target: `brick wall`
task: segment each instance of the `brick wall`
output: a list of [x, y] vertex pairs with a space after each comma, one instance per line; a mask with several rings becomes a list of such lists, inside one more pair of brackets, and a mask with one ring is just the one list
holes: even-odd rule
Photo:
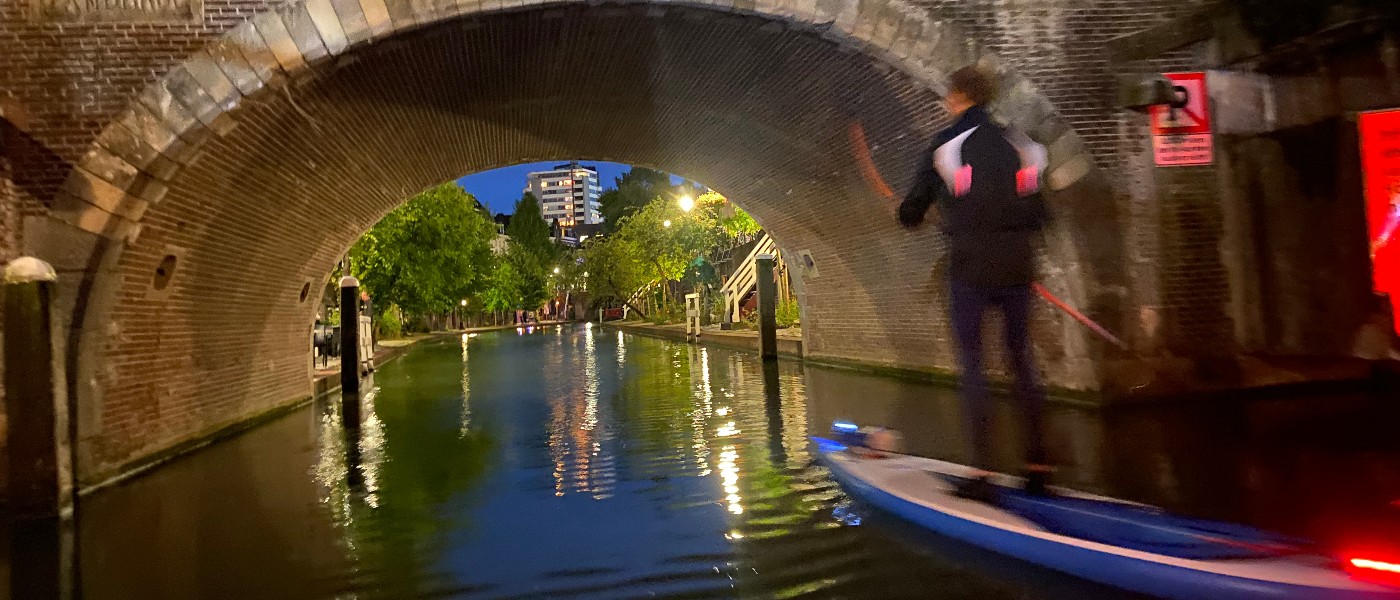
[[[0, 152], [0, 265], [4, 264], [18, 255], [19, 237], [19, 196], [13, 182], [13, 175], [8, 157]], [[0, 384], [0, 456], [5, 456], [8, 437], [7, 414], [4, 410], [5, 405], [4, 389]], [[8, 465], [0, 464], [0, 490], [7, 490], [8, 472]], [[0, 348], [3, 348], [3, 322], [0, 322]], [[0, 382], [4, 377], [4, 362], [0, 360]]]
[[1231, 325], [1225, 310], [1230, 293], [1216, 249], [1221, 235], [1214, 167], [1164, 171], [1152, 168], [1145, 116], [1112, 107], [1115, 74], [1199, 70], [1203, 64], [1197, 48], [1169, 53], [1155, 59], [1109, 66], [1105, 41], [1142, 30], [1198, 9], [1204, 1], [1180, 2], [1165, 0], [1106, 0], [1095, 2], [1020, 2], [944, 0], [923, 2], [933, 11], [948, 18], [1036, 85], [1078, 134], [1111, 184], [1094, 190], [1077, 190], [1072, 200], [1055, 202], [1058, 214], [1076, 237], [1097, 235], [1098, 239], [1080, 243], [1085, 264], [1064, 267], [1083, 270], [1081, 278], [1089, 287], [1079, 298], [1093, 317], [1123, 333], [1139, 352], [1153, 353], [1164, 348], [1182, 352], [1200, 348], [1203, 341], [1228, 350]]
[[[852, 121], [863, 124], [878, 171], [900, 193], [911, 178], [914, 158], [944, 119], [930, 85], [950, 69], [975, 60], [999, 68], [1008, 91], [997, 112], [1052, 145], [1052, 167], [1070, 165], [1087, 150], [1102, 172], [1068, 180], [1054, 200], [1062, 220], [1046, 253], [1054, 288], [1077, 303], [1116, 315], [1133, 306], [1119, 223], [1141, 228], [1156, 216], [1127, 210], [1131, 194], [1110, 184], [1124, 163], [1121, 131], [1132, 119], [1107, 107], [1110, 76], [1098, 52], [1103, 41], [1182, 10], [1157, 1], [941, 2], [918, 8], [896, 3], [836, 3], [804, 17], [796, 6], [738, 2], [740, 11], [673, 7], [568, 5], [442, 21], [435, 8], [401, 2], [312, 0], [235, 30], [227, 43], [172, 71], [171, 65], [236, 25], [258, 5], [211, 0], [199, 25], [46, 25], [29, 23], [12, 2], [0, 14], [0, 85], [31, 114], [24, 133], [39, 144], [19, 186], [30, 215], [52, 214], [34, 244], [59, 264], [71, 318], [69, 363], [79, 394], [85, 478], [94, 481], [128, 463], [309, 393], [309, 332], [324, 275], [350, 243], [391, 207], [422, 188], [467, 173], [524, 161], [578, 158], [627, 162], [672, 170], [712, 185], [752, 212], [787, 252], [811, 251], [820, 275], [798, 282], [809, 351], [817, 355], [920, 368], [954, 368], [939, 269], [944, 243], [933, 231], [905, 232], [894, 223], [892, 207], [861, 174], [849, 134]], [[1036, 340], [1048, 379], [1066, 387], [1095, 387], [1096, 345], [1064, 317], [1042, 306]], [[121, 112], [140, 93], [135, 112]]]

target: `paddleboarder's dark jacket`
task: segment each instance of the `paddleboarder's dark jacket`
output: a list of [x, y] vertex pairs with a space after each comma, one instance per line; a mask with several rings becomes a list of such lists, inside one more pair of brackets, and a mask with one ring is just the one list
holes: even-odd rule
[[937, 203], [943, 229], [951, 241], [949, 276], [956, 280], [984, 286], [1029, 285], [1035, 278], [1035, 237], [1049, 221], [1049, 214], [1039, 190], [1038, 180], [1045, 163], [1045, 149], [1020, 133], [992, 122], [982, 107], [974, 106], [966, 110], [954, 124], [938, 134], [919, 162], [916, 183], [899, 208], [899, 221], [910, 228], [921, 224], [930, 206]]

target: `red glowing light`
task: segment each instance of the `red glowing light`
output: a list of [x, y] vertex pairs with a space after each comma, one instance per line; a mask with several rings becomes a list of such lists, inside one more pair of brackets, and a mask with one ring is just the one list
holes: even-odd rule
[[1392, 586], [1400, 586], [1400, 563], [1359, 557], [1353, 557], [1345, 560], [1346, 571], [1353, 577], [1357, 579]]
[[1365, 113], [1359, 116], [1359, 134], [1361, 145], [1361, 158], [1372, 264], [1373, 286], [1375, 292], [1389, 295], [1396, 318], [1395, 326], [1400, 333], [1400, 276], [1400, 246], [1394, 243], [1395, 235], [1400, 228], [1400, 109]]
[[1359, 558], [1353, 558], [1348, 561], [1353, 567], [1364, 569], [1371, 569], [1400, 575], [1400, 564], [1388, 563], [1388, 562]]
[[1018, 193], [1022, 196], [1027, 196], [1036, 192], [1039, 190], [1039, 173], [1037, 167], [1033, 165], [1019, 170], [1017, 174], [1017, 183]]

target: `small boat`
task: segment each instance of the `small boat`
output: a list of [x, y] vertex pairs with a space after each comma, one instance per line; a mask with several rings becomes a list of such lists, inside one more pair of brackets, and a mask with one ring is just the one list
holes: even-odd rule
[[[819, 458], [850, 497], [929, 530], [986, 549], [1109, 586], [1159, 597], [1185, 600], [1288, 599], [1327, 600], [1400, 600], [1400, 587], [1388, 585], [1400, 566], [1376, 560], [1351, 559], [1349, 564], [1313, 551], [1306, 541], [1235, 524], [1184, 518], [1147, 505], [1059, 489], [1051, 496], [1033, 496], [1020, 491], [1020, 479], [999, 474], [992, 478], [998, 492], [994, 505], [953, 495], [959, 476], [968, 472], [969, 467], [927, 458], [865, 450], [845, 433], [854, 433], [854, 426], [838, 423], [832, 439], [812, 437]], [[1369, 575], [1379, 576], [1377, 581], [1361, 579]]]

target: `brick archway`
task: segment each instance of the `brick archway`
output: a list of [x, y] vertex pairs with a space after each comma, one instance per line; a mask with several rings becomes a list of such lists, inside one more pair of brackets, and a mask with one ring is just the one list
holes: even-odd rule
[[[1006, 93], [996, 112], [1052, 147], [1051, 186], [1062, 191], [1081, 182], [1094, 166], [1076, 136], [1035, 88], [945, 23], [904, 2], [730, 3], [658, 3], [594, 6], [579, 3], [530, 3], [309, 0], [257, 15], [166, 73], [104, 130], [55, 196], [46, 231], [28, 245], [80, 276], [67, 277], [70, 382], [79, 399], [84, 479], [90, 483], [151, 455], [310, 394], [306, 334], [317, 298], [299, 299], [304, 284], [319, 281], [353, 240], [400, 201], [426, 187], [467, 173], [526, 161], [580, 158], [631, 163], [672, 170], [709, 184], [748, 208], [788, 253], [811, 252], [817, 276], [800, 278], [808, 353], [820, 357], [916, 368], [952, 368], [946, 325], [935, 315], [942, 288], [934, 272], [942, 243], [932, 231], [909, 234], [895, 226], [887, 203], [862, 176], [848, 125], [860, 122], [878, 172], [897, 190], [908, 184], [913, 158], [942, 119], [937, 83], [948, 70], [976, 61], [1000, 73]], [[1050, 347], [1071, 349], [1044, 361], [1052, 382], [1071, 387], [1093, 387], [1091, 361], [1075, 328], [1047, 329]], [[1062, 236], [1050, 247], [1052, 262], [1074, 263], [1081, 243]], [[1067, 273], [1054, 281], [1073, 298], [1083, 297], [1084, 273]]]

